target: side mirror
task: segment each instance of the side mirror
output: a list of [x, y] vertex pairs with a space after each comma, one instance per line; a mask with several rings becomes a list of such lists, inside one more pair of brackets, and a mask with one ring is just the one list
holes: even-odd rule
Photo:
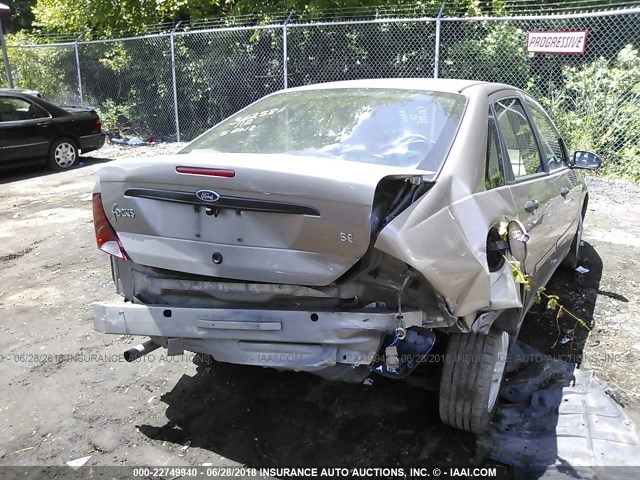
[[570, 165], [572, 168], [585, 169], [590, 169], [594, 170], [600, 168], [602, 162], [598, 155], [591, 152], [585, 151], [576, 151], [573, 156]]

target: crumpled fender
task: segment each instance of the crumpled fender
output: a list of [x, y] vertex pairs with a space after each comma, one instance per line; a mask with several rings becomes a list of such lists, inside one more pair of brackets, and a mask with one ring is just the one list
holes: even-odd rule
[[486, 259], [486, 243], [489, 229], [504, 220], [516, 218], [517, 212], [514, 200], [508, 189], [498, 189], [471, 194], [465, 185], [454, 177], [446, 177], [434, 185], [425, 195], [386, 226], [380, 233], [375, 243], [375, 247], [403, 261], [419, 271], [446, 300], [450, 313], [460, 317], [482, 310], [499, 310], [509, 308], [520, 308], [522, 305], [518, 286], [515, 282], [511, 269], [507, 264], [497, 272], [489, 272]]

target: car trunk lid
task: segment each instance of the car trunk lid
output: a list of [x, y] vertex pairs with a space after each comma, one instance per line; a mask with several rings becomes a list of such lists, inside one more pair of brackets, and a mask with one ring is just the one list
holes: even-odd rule
[[285, 155], [226, 154], [209, 152], [196, 152], [163, 158], [130, 160], [115, 163], [103, 169], [100, 176], [100, 187], [104, 209], [130, 258], [139, 264], [193, 274], [248, 281], [310, 285], [326, 285], [340, 277], [364, 255], [370, 245], [372, 209], [377, 186], [382, 179], [415, 177], [430, 173], [408, 168], [344, 161], [331, 158], [300, 157]]
[[[82, 124], [91, 125], [91, 124], [99, 121], [99, 117], [94, 108], [93, 107], [77, 106], [62, 106], [60, 108], [69, 114], [71, 114], [75, 121]], [[100, 129], [99, 127], [96, 132], [91, 133], [99, 133]]]
[[92, 107], [88, 106], [86, 106], [64, 105], [59, 107], [70, 113], [94, 112], [96, 110]]

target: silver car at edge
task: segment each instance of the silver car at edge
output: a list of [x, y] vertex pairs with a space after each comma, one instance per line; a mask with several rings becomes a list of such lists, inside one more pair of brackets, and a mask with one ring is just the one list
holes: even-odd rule
[[[316, 373], [324, 378], [357, 382], [373, 374], [400, 379], [433, 362], [432, 348], [441, 342], [444, 350], [440, 392], [440, 416], [446, 424], [476, 433], [486, 429], [495, 407], [509, 345], [515, 340], [538, 287], [544, 286], [561, 262], [576, 267], [588, 197], [580, 168], [598, 168], [601, 159], [588, 151], [569, 155], [560, 134], [539, 103], [525, 93], [509, 85], [445, 79], [382, 79], [320, 84], [276, 92], [252, 104], [201, 135], [175, 156], [117, 161], [103, 168], [93, 194], [94, 221], [98, 247], [110, 255], [114, 282], [127, 304], [95, 304], [94, 328], [105, 333], [150, 336], [149, 340], [124, 354], [130, 361], [162, 345], [170, 356], [188, 351], [209, 354], [218, 361]], [[531, 291], [516, 282], [509, 262], [517, 261], [534, 282]]]

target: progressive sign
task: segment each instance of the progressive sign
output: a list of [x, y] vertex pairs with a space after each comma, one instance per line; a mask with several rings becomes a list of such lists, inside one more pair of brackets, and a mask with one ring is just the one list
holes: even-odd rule
[[587, 31], [532, 31], [527, 33], [527, 52], [534, 53], [578, 54], [584, 53], [586, 46]]

